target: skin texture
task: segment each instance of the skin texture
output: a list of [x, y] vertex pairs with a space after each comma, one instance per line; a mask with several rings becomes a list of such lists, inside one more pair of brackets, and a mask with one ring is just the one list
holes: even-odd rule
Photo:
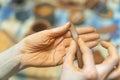
[[[66, 56], [66, 51], [68, 50], [70, 43], [71, 39], [72, 41], [71, 35], [69, 29], [69, 28], [71, 24], [72, 23], [68, 23], [60, 27], [54, 29], [46, 30], [33, 34], [27, 37], [22, 41], [21, 40], [22, 47], [20, 51], [22, 53], [21, 56], [22, 54], [21, 63], [24, 65], [22, 66], [29, 67], [43, 67], [56, 66], [62, 64], [64, 60], [65, 54]], [[86, 27], [83, 27], [77, 28], [77, 32], [80, 38], [81, 38], [85, 41], [87, 46], [91, 48], [92, 47], [96, 46], [98, 42], [97, 39], [99, 38], [99, 34], [94, 31], [96, 30], [92, 27], [88, 27], [90, 26]]]
[[117, 55], [115, 47], [110, 43], [108, 42], [102, 41], [101, 44], [104, 48], [108, 49], [109, 56], [107, 57], [103, 63], [96, 65], [95, 65], [93, 57], [92, 52], [89, 47], [88, 48], [82, 39], [80, 39], [78, 40], [79, 46], [80, 47], [83, 57], [82, 55], [84, 65], [83, 68], [79, 68], [74, 65], [75, 56], [77, 48], [76, 45], [77, 44], [73, 41], [72, 40], [71, 45], [70, 44], [69, 50], [66, 55], [65, 60], [63, 64], [63, 67], [61, 75], [61, 80], [106, 80], [106, 78], [113, 69], [113, 67], [117, 65], [118, 63], [118, 55]]
[[117, 67], [111, 72], [107, 79], [108, 80], [120, 80], [120, 57], [119, 59], [119, 63]]

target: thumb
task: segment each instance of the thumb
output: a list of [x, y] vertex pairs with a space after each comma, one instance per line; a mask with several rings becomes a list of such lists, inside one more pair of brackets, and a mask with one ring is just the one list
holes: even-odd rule
[[68, 31], [70, 26], [71, 26], [71, 23], [69, 22], [64, 25], [60, 27], [52, 29], [51, 31], [50, 29], [50, 33], [51, 33], [53, 37], [58, 37], [64, 34]]

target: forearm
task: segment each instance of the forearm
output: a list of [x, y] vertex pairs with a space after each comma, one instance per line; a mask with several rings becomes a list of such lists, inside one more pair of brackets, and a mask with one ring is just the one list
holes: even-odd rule
[[22, 64], [21, 66], [20, 60], [21, 56], [19, 52], [19, 47], [20, 46], [16, 45], [11, 48], [5, 51], [0, 54], [0, 80], [6, 80], [13, 75], [18, 72], [22, 69]]

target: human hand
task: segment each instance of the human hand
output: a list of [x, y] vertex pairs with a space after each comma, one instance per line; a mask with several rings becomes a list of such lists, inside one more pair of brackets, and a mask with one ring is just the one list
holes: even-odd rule
[[[27, 37], [22, 41], [21, 40], [22, 47], [21, 52], [23, 56], [22, 55], [21, 63], [25, 65], [23, 66], [38, 67], [55, 66], [62, 64], [65, 56], [66, 54], [66, 50], [68, 49], [70, 42], [72, 38], [71, 37], [70, 31], [68, 31], [69, 28], [71, 24], [69, 23], [67, 23], [67, 24], [61, 27], [55, 28], [56, 29], [45, 30], [31, 35]], [[99, 34], [94, 31], [96, 30], [92, 27], [79, 27], [81, 28], [77, 28], [77, 33], [78, 31], [79, 37], [80, 37], [86, 42], [87, 46], [92, 47], [97, 45], [97, 39], [99, 38]]]
[[107, 80], [120, 80], [120, 57], [119, 59], [119, 63], [117, 67], [115, 68], [114, 69], [107, 78]]
[[101, 44], [104, 48], [108, 49], [109, 55], [103, 62], [103, 63], [95, 65], [92, 52], [85, 44], [82, 39], [78, 39], [80, 40], [78, 41], [83, 57], [82, 55], [83, 59], [83, 63], [84, 65], [82, 69], [77, 67], [75, 67], [74, 63], [76, 50], [77, 48], [76, 49], [76, 44], [73, 40], [71, 43], [68, 53], [66, 55], [63, 65], [63, 67], [61, 75], [61, 80], [106, 80], [106, 78], [113, 69], [115, 65], [116, 66], [118, 62], [118, 55], [117, 55], [115, 47], [110, 43], [108, 42], [102, 41]]

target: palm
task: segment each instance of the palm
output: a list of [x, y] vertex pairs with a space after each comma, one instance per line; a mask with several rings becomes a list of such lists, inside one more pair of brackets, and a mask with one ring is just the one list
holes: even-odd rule
[[[24, 46], [25, 51], [23, 51], [28, 53], [25, 53], [26, 57], [25, 55], [26, 59], [25, 57], [26, 64], [31, 65], [38, 66], [40, 65], [45, 66], [49, 65], [50, 66], [57, 65], [61, 64], [65, 55], [66, 51], [65, 52], [66, 48], [65, 48], [66, 46], [64, 42], [64, 39], [66, 39], [62, 36], [56, 38], [49, 34], [51, 33], [47, 32], [49, 33], [43, 32], [39, 32], [41, 33], [37, 33], [27, 37], [25, 43], [25, 48]], [[40, 35], [38, 39], [38, 36], [40, 34], [42, 35]]]

